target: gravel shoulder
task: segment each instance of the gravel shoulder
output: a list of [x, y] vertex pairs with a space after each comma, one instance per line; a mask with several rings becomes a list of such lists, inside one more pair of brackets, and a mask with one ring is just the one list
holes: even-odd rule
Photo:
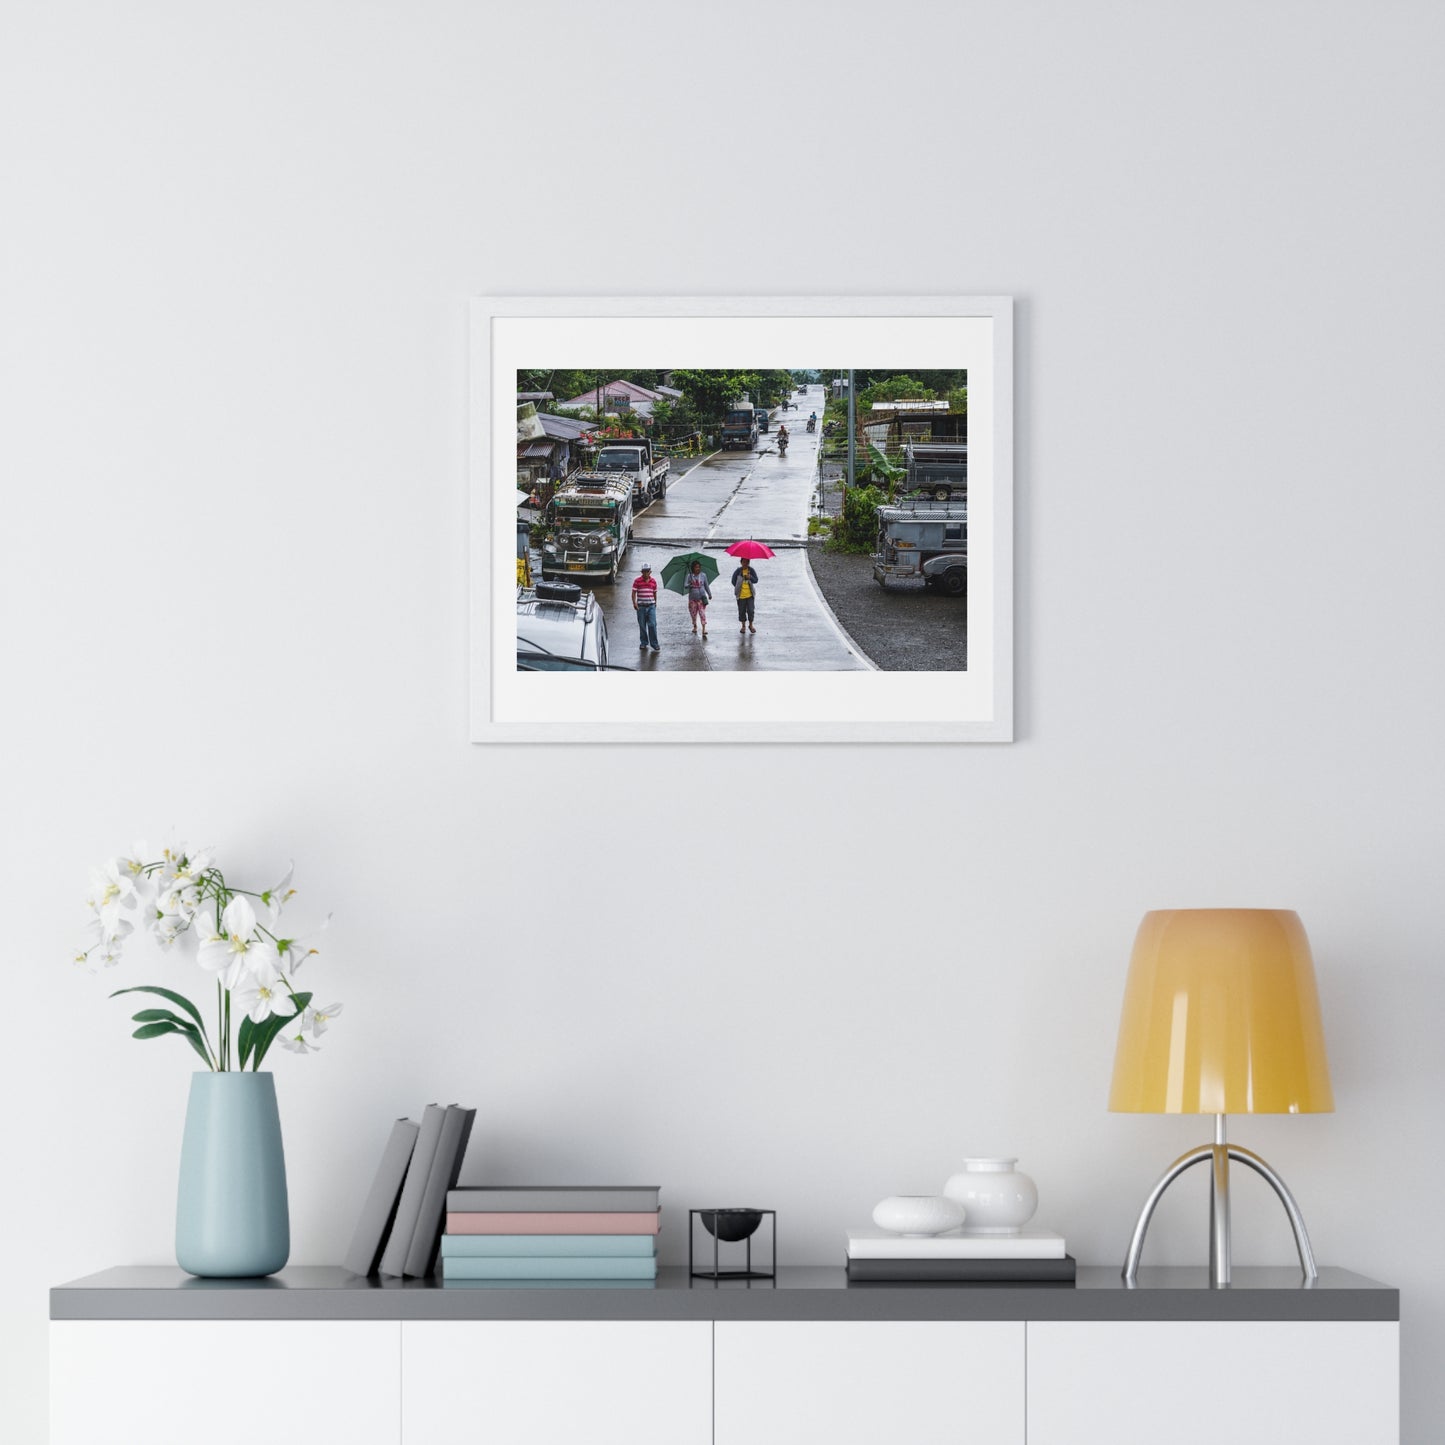
[[880, 670], [908, 671], [967, 670], [966, 598], [951, 598], [924, 588], [921, 582], [890, 582], [885, 589], [873, 580], [871, 557], [824, 552], [822, 545], [814, 541], [807, 546], [808, 560], [819, 589], [844, 629]]

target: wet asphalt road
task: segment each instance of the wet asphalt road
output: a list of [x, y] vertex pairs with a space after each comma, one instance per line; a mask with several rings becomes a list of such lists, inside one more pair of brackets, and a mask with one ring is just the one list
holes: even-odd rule
[[[831, 671], [868, 669], [870, 665], [838, 627], [817, 588], [805, 552], [808, 511], [815, 483], [818, 434], [804, 431], [809, 410], [822, 411], [823, 387], [796, 394], [794, 408], [774, 414], [772, 432], [760, 434], [757, 452], [721, 451], [703, 459], [671, 483], [667, 496], [635, 517], [633, 541], [617, 584], [594, 587], [607, 619], [611, 660], [647, 671]], [[693, 635], [686, 602], [680, 595], [663, 590], [658, 605], [659, 654], [640, 653], [629, 587], [646, 561], [660, 578], [663, 565], [673, 556], [693, 549], [716, 554], [720, 568], [708, 614], [708, 641]], [[730, 579], [738, 561], [726, 554], [726, 547], [746, 537], [768, 543], [777, 556], [757, 562], [756, 633], [740, 634]], [[776, 445], [778, 422], [786, 421], [791, 439], [787, 455], [780, 457]]]

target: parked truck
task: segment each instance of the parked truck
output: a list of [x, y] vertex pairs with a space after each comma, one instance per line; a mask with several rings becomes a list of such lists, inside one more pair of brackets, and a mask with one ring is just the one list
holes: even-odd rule
[[725, 412], [721, 432], [721, 442], [724, 449], [741, 448], [747, 450], [755, 449], [758, 442], [758, 430], [756, 410], [750, 403], [736, 403]]
[[920, 495], [941, 503], [967, 500], [967, 443], [956, 442], [909, 442], [905, 454], [905, 478], [900, 491]]
[[606, 443], [601, 448], [592, 466], [578, 475], [585, 478], [612, 480], [624, 475], [631, 484], [634, 508], [639, 509], [666, 495], [670, 471], [670, 460], [658, 452], [650, 438], [629, 438]]
[[873, 576], [884, 588], [889, 580], [921, 579], [928, 588], [940, 590], [951, 596], [967, 595], [967, 503], [960, 501], [938, 505], [922, 502], [877, 508], [878, 526], [877, 545], [873, 560]]
[[768, 433], [770, 429], [770, 412], [768, 408], [760, 406], [755, 406], [754, 411], [757, 420], [758, 428], [761, 433]]

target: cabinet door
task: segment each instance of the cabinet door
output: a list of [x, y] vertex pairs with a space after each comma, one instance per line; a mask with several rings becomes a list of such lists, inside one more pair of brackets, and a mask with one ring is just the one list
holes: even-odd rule
[[711, 1445], [711, 1323], [707, 1321], [426, 1321], [403, 1323], [403, 1439], [406, 1445], [615, 1445]]
[[719, 1322], [715, 1328], [715, 1445], [894, 1445], [913, 1438], [935, 1445], [1025, 1445], [1025, 1325], [1002, 1322]]
[[50, 1327], [51, 1445], [314, 1445], [343, 1440], [349, 1445], [398, 1445], [400, 1433], [400, 1326], [397, 1322], [307, 1321], [56, 1321]]
[[1249, 1445], [1399, 1445], [1398, 1324], [1391, 1322], [1117, 1322], [1028, 1324], [1028, 1445], [1216, 1445], [1223, 1440]]

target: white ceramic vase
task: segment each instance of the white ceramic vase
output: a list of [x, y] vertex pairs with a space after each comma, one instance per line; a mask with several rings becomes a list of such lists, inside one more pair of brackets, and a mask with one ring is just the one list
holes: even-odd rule
[[963, 1161], [963, 1170], [949, 1178], [944, 1188], [945, 1195], [965, 1208], [967, 1217], [964, 1233], [984, 1235], [1015, 1234], [1034, 1216], [1038, 1201], [1037, 1189], [1032, 1179], [1015, 1168], [1017, 1158], [970, 1158]]
[[878, 1228], [908, 1237], [928, 1237], [959, 1227], [967, 1216], [964, 1207], [949, 1198], [936, 1196], [891, 1196], [881, 1201], [873, 1210], [873, 1221]]

